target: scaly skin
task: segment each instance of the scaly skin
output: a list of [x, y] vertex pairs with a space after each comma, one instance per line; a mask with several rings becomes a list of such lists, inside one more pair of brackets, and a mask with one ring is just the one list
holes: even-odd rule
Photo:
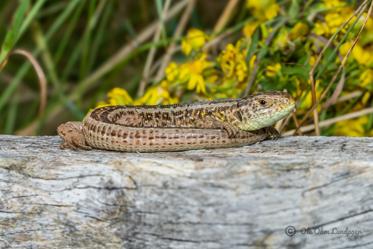
[[258, 142], [270, 136], [277, 137], [276, 132], [271, 126], [294, 110], [295, 103], [289, 94], [282, 92], [271, 92], [252, 95], [241, 99], [230, 99], [207, 102], [199, 102], [190, 104], [158, 106], [113, 106], [98, 108], [87, 114], [82, 123], [78, 122], [68, 122], [58, 127], [58, 133], [64, 140], [62, 148], [84, 149], [95, 148], [122, 151], [139, 151], [143, 152], [162, 151], [175, 151], [193, 149], [230, 147], [243, 145]]

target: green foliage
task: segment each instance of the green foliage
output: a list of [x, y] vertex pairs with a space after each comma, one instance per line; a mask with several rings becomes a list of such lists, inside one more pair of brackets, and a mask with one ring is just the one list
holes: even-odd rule
[[[295, 117], [298, 121], [305, 119], [303, 124], [312, 124], [312, 115], [306, 116], [312, 107], [310, 73], [321, 53], [321, 59], [314, 72], [317, 99], [321, 98], [325, 90], [329, 87], [317, 108], [320, 121], [359, 111], [372, 106], [373, 76], [373, 19], [369, 18], [367, 24], [341, 73], [336, 75], [337, 71], [363, 24], [371, 1], [361, 3], [340, 0], [310, 1], [278, 1], [274, 0], [258, 1], [252, 0], [240, 1], [226, 17], [222, 13], [223, 7], [206, 0], [201, 0], [189, 14], [183, 1], [156, 0], [152, 1], [68, 0], [56, 1], [34, 0], [6, 1], [0, 4], [0, 14], [8, 24], [0, 26], [0, 33], [4, 34], [0, 54], [0, 133], [14, 133], [27, 127], [26, 134], [53, 134], [57, 123], [70, 119], [81, 119], [89, 109], [99, 105], [116, 104], [160, 104], [221, 98], [236, 98], [247, 92], [287, 89], [298, 101], [298, 108]], [[324, 135], [372, 135], [372, 114], [337, 123], [323, 130]], [[48, 103], [43, 115], [37, 117], [40, 91], [37, 78], [29, 62], [10, 53], [17, 48], [27, 49], [42, 67], [48, 82]], [[344, 100], [329, 104], [335, 93]], [[166, 61], [170, 45], [177, 48]], [[162, 20], [161, 24], [151, 26], [152, 20]], [[181, 37], [173, 36], [178, 29], [183, 30]], [[224, 23], [223, 29], [216, 28], [218, 22]], [[296, 128], [292, 120], [287, 128]], [[167, 18], [171, 12], [176, 12], [173, 17]], [[350, 17], [351, 21], [343, 25]], [[330, 47], [326, 48], [330, 38]], [[351, 130], [344, 127], [356, 127]], [[353, 12], [360, 7], [361, 11]], [[186, 18], [184, 27], [182, 20]]]

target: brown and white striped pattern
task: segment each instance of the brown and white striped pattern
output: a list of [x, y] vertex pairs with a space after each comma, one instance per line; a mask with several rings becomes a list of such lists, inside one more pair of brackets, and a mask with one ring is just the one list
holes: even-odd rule
[[109, 150], [134, 152], [179, 151], [193, 149], [204, 149], [215, 148], [232, 147], [255, 143], [264, 140], [270, 135], [265, 128], [254, 132], [242, 132], [233, 138], [229, 138], [227, 133], [223, 130], [219, 129], [202, 129], [180, 128], [144, 128], [128, 127], [112, 124], [111, 125], [88, 118], [83, 125], [83, 130], [86, 141], [91, 147]]
[[[193, 149], [232, 147], [255, 143], [263, 140], [271, 135], [266, 128], [290, 113], [294, 108], [294, 101], [288, 94], [281, 92], [260, 93], [241, 99], [234, 99], [179, 105], [155, 106], [110, 106], [95, 109], [85, 117], [82, 123], [69, 122], [60, 126], [57, 131], [65, 140], [62, 147], [79, 148], [85, 148], [90, 147], [109, 150], [146, 152], [161, 151], [177, 151]], [[229, 135], [226, 130], [228, 125], [236, 129], [234, 136]]]

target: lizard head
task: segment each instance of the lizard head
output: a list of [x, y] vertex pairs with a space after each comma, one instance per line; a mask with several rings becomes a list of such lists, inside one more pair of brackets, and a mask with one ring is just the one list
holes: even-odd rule
[[284, 92], [265, 92], [252, 95], [243, 99], [239, 104], [239, 110], [241, 118], [241, 122], [238, 122], [238, 127], [242, 130], [250, 131], [259, 129], [270, 126], [274, 124], [288, 115], [295, 109], [295, 102], [293, 98], [288, 93]]

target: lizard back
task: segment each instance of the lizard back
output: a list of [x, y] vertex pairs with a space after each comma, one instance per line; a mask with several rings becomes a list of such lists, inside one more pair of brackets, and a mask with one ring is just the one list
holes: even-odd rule
[[246, 98], [230, 99], [223, 99], [205, 102], [198, 102], [186, 104], [140, 106], [110, 106], [97, 108], [87, 115], [94, 120], [112, 124], [116, 124], [129, 127], [160, 128], [173, 128], [177, 127], [182, 128], [222, 128], [222, 123], [228, 123], [238, 127], [244, 127], [249, 125], [253, 130], [268, 126], [269, 125], [260, 126], [260, 119], [271, 119], [270, 115], [274, 115], [274, 119], [278, 119], [276, 115], [290, 106], [292, 106], [292, 99], [287, 93], [281, 92], [269, 92], [252, 95]]

